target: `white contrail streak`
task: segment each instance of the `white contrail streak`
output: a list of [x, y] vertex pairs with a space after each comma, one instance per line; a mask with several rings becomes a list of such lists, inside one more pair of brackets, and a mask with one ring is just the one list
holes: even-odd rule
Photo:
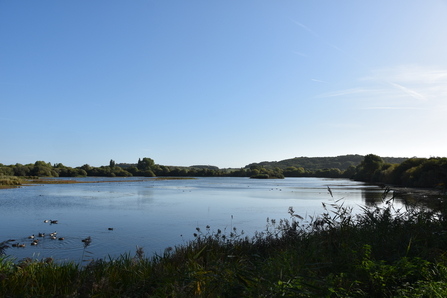
[[[342, 53], [367, 69], [371, 72], [371, 69], [365, 64], [346, 52], [338, 47], [326, 41], [322, 38], [316, 33], [312, 30], [303, 24], [299, 22], [292, 20], [293, 22], [312, 34], [316, 37], [322, 42], [338, 51], [338, 52]], [[381, 83], [386, 83], [401, 91], [402, 91], [406, 94], [416, 99], [426, 101], [427, 99], [426, 97], [415, 91], [401, 85], [391, 82], [385, 80], [377, 79], [377, 77], [375, 80], [383, 82]], [[336, 94], [337, 96], [340, 94]]]
[[418, 93], [417, 92], [405, 87], [395, 83], [389, 82], [387, 82], [391, 85], [395, 87], [400, 90], [401, 90], [412, 97], [419, 100], [423, 100], [425, 101], [428, 99], [422, 95]]

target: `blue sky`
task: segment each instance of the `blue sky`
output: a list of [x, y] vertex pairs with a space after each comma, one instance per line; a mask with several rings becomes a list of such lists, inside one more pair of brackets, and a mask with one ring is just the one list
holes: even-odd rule
[[373, 153], [382, 156], [407, 157], [447, 156], [447, 33], [447, 1], [285, 1], [112, 1], [44, 1], [0, 1], [0, 164], [33, 163], [38, 160], [75, 167], [88, 163], [93, 166], [107, 165], [110, 160], [132, 163], [143, 157], [150, 157], [158, 164], [184, 166], [206, 164], [224, 167], [242, 167], [253, 162], [281, 160], [301, 156], [330, 156]]

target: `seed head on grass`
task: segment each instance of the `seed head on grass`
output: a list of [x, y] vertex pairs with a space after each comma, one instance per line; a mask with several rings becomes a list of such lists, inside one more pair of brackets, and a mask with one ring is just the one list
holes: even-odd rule
[[[87, 237], [87, 238], [80, 240], [84, 243], [84, 247], [83, 252], [81, 258], [81, 260], [85, 261], [84, 260], [84, 255], [86, 251], [86, 248], [91, 244], [92, 240], [90, 236]], [[87, 251], [87, 253], [92, 254], [91, 252]]]
[[48, 264], [52, 264], [54, 260], [53, 258], [49, 257], [48, 257], [44, 259], [43, 262]]
[[92, 240], [90, 236], [88, 236], [88, 237], [82, 240], [82, 241], [84, 244], [84, 248], [86, 248], [90, 245]]
[[333, 199], [333, 195], [332, 191], [328, 185], [327, 188], [329, 192], [329, 193]]
[[144, 252], [143, 247], [139, 247], [137, 244], [136, 249], [136, 257], [140, 260], [142, 260], [144, 257]]
[[5, 240], [7, 241], [0, 242], [0, 256], [5, 254], [6, 249], [10, 247], [9, 246], [8, 244], [14, 240]]

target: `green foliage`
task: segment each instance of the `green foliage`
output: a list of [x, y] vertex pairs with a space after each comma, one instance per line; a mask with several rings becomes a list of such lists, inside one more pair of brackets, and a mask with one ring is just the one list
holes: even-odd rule
[[260, 179], [268, 179], [271, 177], [267, 174], [256, 174], [254, 175], [253, 175], [249, 178]]
[[24, 176], [29, 176], [31, 170], [29, 166], [25, 166], [17, 163], [14, 167], [13, 165], [12, 167], [14, 171], [14, 175], [17, 176], [26, 177]]
[[14, 176], [14, 171], [12, 167], [5, 166], [1, 165], [0, 168], [0, 176]]
[[153, 160], [150, 158], [149, 158], [146, 157], [141, 160], [139, 158], [138, 162], [137, 167], [140, 171], [152, 170], [155, 165], [154, 160]]
[[[350, 155], [334, 157], [314, 158], [307, 158], [303, 157], [279, 162], [264, 162], [255, 164], [239, 169], [220, 169], [214, 166], [199, 165], [188, 167], [171, 167], [155, 164], [154, 160], [146, 157], [138, 160], [137, 164], [116, 164], [115, 160], [110, 160], [109, 166], [93, 167], [87, 164], [76, 168], [67, 167], [60, 163], [51, 164], [43, 161], [37, 161], [33, 164], [23, 165], [19, 164], [6, 166], [0, 164], [0, 174], [11, 176], [66, 177], [101, 176], [108, 177], [117, 177], [140, 176], [151, 177], [160, 176], [203, 177], [218, 177], [222, 176], [264, 178], [308, 177], [348, 178], [373, 183], [380, 183], [393, 184], [412, 187], [437, 187], [444, 188], [447, 182], [447, 158], [412, 158], [405, 160], [400, 164], [392, 164], [388, 161], [401, 161], [403, 158], [382, 158], [373, 154], [368, 154], [357, 164], [353, 165], [355, 160], [359, 160], [362, 156], [358, 155]], [[299, 166], [291, 161], [299, 161]]]
[[11, 176], [0, 175], [0, 186], [17, 186], [21, 185], [23, 181], [19, 177]]
[[411, 158], [399, 164], [390, 164], [384, 163], [380, 157], [371, 154], [365, 157], [364, 161], [357, 166], [356, 172], [353, 176], [354, 179], [368, 182], [392, 184], [411, 187], [423, 187], [432, 188], [437, 187], [444, 189], [447, 182], [447, 158]]
[[[264, 167], [269, 169], [271, 168], [278, 167], [284, 170], [290, 167], [301, 168], [312, 172], [323, 169], [329, 169], [336, 168], [342, 171], [346, 170], [351, 166], [356, 166], [364, 160], [364, 156], [360, 155], [341, 155], [343, 156], [329, 157], [297, 157], [280, 161], [266, 162], [268, 161], [263, 162], [250, 164], [245, 167], [247, 169], [254, 165]], [[406, 158], [402, 158], [384, 157], [383, 160], [388, 163], [400, 163], [407, 159]]]
[[383, 159], [379, 156], [372, 154], [370, 154], [365, 156], [364, 160], [357, 166], [357, 172], [354, 177], [359, 180], [370, 182], [373, 182], [378, 181], [378, 177], [381, 170], [384, 164], [384, 163]]
[[290, 177], [300, 177], [304, 176], [306, 172], [305, 171], [303, 167], [299, 167], [289, 166], [291, 167], [287, 167], [283, 172], [285, 176]]
[[263, 179], [283, 179], [284, 177], [283, 171], [279, 168], [277, 167], [273, 169], [267, 169], [263, 167], [257, 166], [253, 166], [250, 171], [250, 178]]

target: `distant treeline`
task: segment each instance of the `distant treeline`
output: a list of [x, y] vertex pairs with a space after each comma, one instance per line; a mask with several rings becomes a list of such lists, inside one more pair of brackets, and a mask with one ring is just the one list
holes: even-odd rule
[[[253, 163], [246, 166], [245, 168], [249, 168], [253, 166], [260, 166], [267, 169], [272, 169], [277, 167], [283, 170], [290, 167], [300, 168], [300, 167], [305, 169], [308, 171], [315, 171], [323, 169], [338, 169], [342, 171], [346, 170], [352, 166], [356, 166], [363, 161], [365, 156], [355, 154], [357, 155], [345, 155], [333, 157], [297, 157], [280, 161], [265, 161], [257, 163]], [[387, 163], [396, 164], [400, 164], [408, 158], [400, 157], [381, 157]]]
[[[411, 187], [432, 187], [443, 186], [447, 181], [447, 158], [412, 158], [408, 159], [396, 158], [383, 158], [373, 154], [365, 155], [357, 164], [351, 164], [345, 169], [346, 164], [352, 162], [352, 158], [358, 159], [359, 155], [317, 158], [299, 158], [278, 162], [251, 164], [241, 169], [220, 169], [214, 166], [207, 166], [175, 167], [155, 164], [154, 160], [146, 157], [138, 160], [137, 164], [118, 164], [111, 159], [108, 166], [93, 167], [87, 164], [74, 168], [65, 166], [60, 163], [53, 164], [42, 161], [37, 161], [33, 164], [0, 165], [0, 176], [37, 177], [74, 177], [93, 176], [118, 177], [141, 176], [145, 177], [166, 176], [209, 177], [240, 177], [263, 178], [310, 177], [346, 178], [373, 183], [393, 184]], [[300, 166], [288, 166], [284, 168], [279, 166], [271, 167], [275, 164], [283, 166], [293, 160], [299, 160], [303, 165], [303, 161], [312, 162], [310, 169]], [[338, 165], [342, 168], [333, 167], [315, 168], [319, 166]]]
[[351, 178], [356, 180], [374, 183], [379, 183], [399, 185], [411, 187], [439, 187], [444, 189], [447, 182], [447, 158], [436, 157], [428, 158], [409, 158], [399, 164], [393, 164], [385, 162], [381, 157], [373, 154], [368, 154], [364, 159], [355, 169], [355, 174]]
[[215, 166], [208, 166], [200, 165], [188, 167], [183, 167], [167, 166], [155, 164], [153, 159], [146, 157], [140, 160], [135, 164], [117, 164], [114, 160], [110, 160], [109, 165], [107, 166], [94, 167], [87, 164], [74, 168], [66, 166], [61, 163], [52, 164], [44, 161], [37, 161], [33, 164], [26, 164], [4, 165], [0, 163], [0, 176], [39, 177], [83, 177], [88, 176], [111, 177], [121, 177], [140, 176], [144, 177], [165, 176], [224, 176], [233, 171], [229, 170], [222, 170]]

